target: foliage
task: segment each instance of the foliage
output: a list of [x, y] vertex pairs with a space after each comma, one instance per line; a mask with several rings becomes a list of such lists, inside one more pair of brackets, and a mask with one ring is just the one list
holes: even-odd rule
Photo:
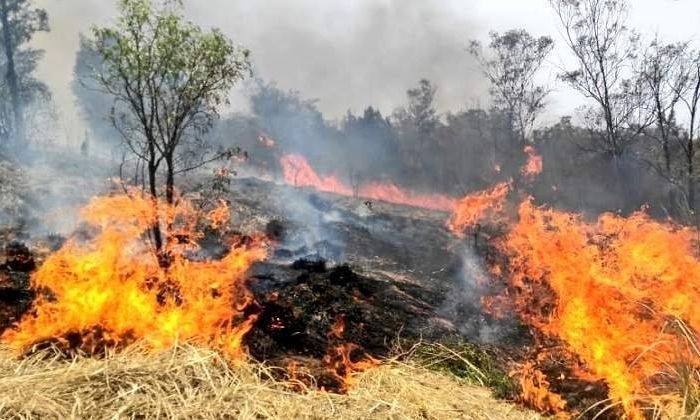
[[492, 390], [496, 398], [513, 398], [518, 395], [517, 384], [495, 360], [494, 355], [477, 345], [469, 343], [460, 338], [455, 338], [436, 343], [419, 343], [414, 347], [410, 358], [422, 366], [431, 370], [450, 374], [470, 384], [475, 385], [485, 386]]
[[521, 143], [525, 143], [538, 115], [542, 113], [546, 105], [545, 100], [550, 91], [548, 87], [537, 84], [536, 77], [544, 62], [554, 47], [554, 41], [548, 36], [533, 38], [526, 30], [510, 30], [503, 34], [491, 32], [489, 47], [491, 55], [484, 52], [482, 45], [479, 41], [471, 41], [469, 49], [469, 53], [476, 58], [480, 65], [484, 74], [491, 84], [490, 92], [496, 107], [507, 114], [513, 129]]
[[634, 69], [639, 49], [639, 35], [626, 26], [628, 7], [625, 0], [549, 0], [560, 19], [567, 45], [577, 59], [577, 68], [563, 72], [560, 76], [565, 83], [596, 103], [595, 107], [589, 109], [587, 120], [589, 124], [604, 133], [596, 147], [602, 152], [617, 158], [623, 155], [626, 149], [651, 122], [651, 116], [646, 107], [647, 101], [646, 92], [640, 79]]
[[24, 114], [23, 109], [42, 100], [47, 100], [50, 96], [48, 88], [44, 83], [35, 78], [35, 72], [39, 61], [43, 56], [43, 51], [27, 46], [36, 32], [49, 32], [48, 15], [44, 9], [34, 8], [30, 0], [3, 0], [0, 4], [0, 22], [3, 23], [0, 46], [4, 52], [0, 55], [0, 71], [4, 77], [0, 86], [0, 135], [1, 143], [7, 143], [12, 135], [16, 135], [18, 141], [24, 141]]
[[[137, 160], [135, 178], [145, 185], [153, 197], [159, 197], [160, 175], [165, 178], [165, 200], [173, 204], [175, 193], [175, 176], [198, 167], [217, 157], [204, 155], [207, 144], [204, 136], [217, 116], [219, 108], [226, 103], [229, 90], [250, 72], [249, 51], [235, 47], [229, 39], [216, 29], [207, 32], [183, 18], [177, 5], [165, 4], [159, 6], [148, 0], [119, 0], [120, 16], [114, 26], [92, 28], [92, 42], [101, 59], [101, 65], [93, 74], [99, 87], [115, 99], [110, 119], [122, 136], [124, 143]], [[157, 250], [161, 250], [162, 240], [160, 226], [154, 226], [153, 234]], [[146, 175], [140, 176], [142, 170]]]

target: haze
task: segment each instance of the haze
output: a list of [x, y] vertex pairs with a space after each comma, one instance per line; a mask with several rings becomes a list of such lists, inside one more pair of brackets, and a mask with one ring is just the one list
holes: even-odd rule
[[[537, 35], [550, 34], [560, 43], [550, 59], [556, 64], [566, 62], [568, 54], [561, 44], [555, 17], [546, 0], [360, 0], [352, 2], [336, 2], [313, 0], [210, 0], [206, 1], [186, 0], [187, 15], [202, 25], [219, 27], [236, 41], [252, 50], [257, 77], [277, 81], [281, 88], [301, 91], [304, 97], [318, 99], [318, 106], [328, 118], [339, 118], [349, 109], [358, 111], [369, 105], [378, 106], [386, 115], [405, 101], [405, 91], [422, 78], [427, 78], [439, 85], [438, 102], [442, 111], [487, 102], [487, 90], [479, 71], [466, 54], [465, 49], [469, 39], [486, 39], [490, 30], [503, 31], [519, 26]], [[47, 82], [52, 90], [68, 137], [76, 136], [82, 129], [70, 87], [79, 33], [89, 31], [91, 25], [105, 22], [114, 17], [114, 3], [109, 0], [41, 0], [36, 3], [49, 11], [52, 33], [37, 36], [36, 44], [47, 51], [39, 70], [39, 77]], [[700, 3], [692, 0], [638, 0], [632, 2], [631, 24], [648, 36], [657, 31], [669, 40], [685, 40], [697, 37], [696, 22], [700, 14]], [[557, 84], [557, 90], [550, 100], [550, 114], [543, 119], [549, 122], [571, 113], [581, 102], [579, 96]], [[232, 92], [233, 110], [246, 110], [242, 91]], [[554, 80], [554, 74], [544, 76]]]

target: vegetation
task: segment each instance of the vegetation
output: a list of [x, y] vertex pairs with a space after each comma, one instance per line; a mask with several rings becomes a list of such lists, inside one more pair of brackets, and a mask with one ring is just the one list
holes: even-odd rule
[[37, 32], [49, 30], [48, 21], [48, 16], [45, 10], [33, 7], [31, 0], [0, 0], [0, 23], [2, 27], [0, 34], [0, 46], [2, 47], [4, 60], [0, 64], [5, 83], [0, 84], [0, 135], [1, 143], [6, 143], [12, 140], [17, 146], [24, 147], [25, 137], [25, 114], [24, 109], [27, 105], [39, 100], [46, 100], [48, 96], [48, 89], [45, 84], [34, 77], [35, 70], [43, 52], [27, 46]]
[[[356, 386], [344, 396], [307, 388], [302, 383], [286, 383], [275, 380], [274, 369], [251, 361], [232, 368], [216, 353], [187, 346], [182, 346], [160, 354], [146, 354], [135, 347], [100, 360], [81, 357], [68, 361], [46, 351], [19, 362], [13, 355], [0, 351], [0, 416], [7, 418], [89, 418], [102, 419], [118, 417], [210, 418], [267, 419], [273, 418], [396, 419], [456, 418], [487, 419], [538, 419], [538, 415], [494, 399], [486, 389], [472, 386], [421, 367], [419, 363], [388, 361], [383, 365], [359, 374]], [[303, 392], [292, 392], [301, 388]]]
[[490, 35], [491, 41], [488, 48], [493, 52], [493, 57], [487, 55], [479, 41], [472, 41], [469, 50], [470, 54], [476, 58], [491, 85], [491, 93], [495, 107], [507, 116], [512, 131], [524, 147], [538, 115], [544, 111], [546, 98], [550, 90], [545, 86], [538, 84], [536, 78], [547, 57], [551, 52], [554, 46], [554, 41], [549, 37], [534, 38], [527, 32], [523, 30], [511, 30], [501, 35], [492, 31]]
[[412, 348], [409, 358], [425, 368], [449, 374], [472, 385], [477, 385], [491, 389], [495, 398], [506, 399], [514, 399], [518, 394], [519, 390], [517, 384], [511, 376], [498, 365], [493, 354], [491, 354], [481, 346], [467, 342], [461, 338], [458, 337], [434, 343], [419, 343]]
[[[249, 73], [248, 51], [234, 46], [231, 41], [218, 30], [207, 32], [187, 21], [168, 4], [158, 7], [149, 0], [120, 0], [120, 16], [115, 26], [93, 29], [94, 46], [101, 60], [101, 67], [93, 74], [99, 87], [114, 99], [111, 121], [121, 135], [128, 150], [137, 160], [133, 182], [141, 183], [155, 200], [163, 194], [168, 205], [175, 201], [175, 177], [216, 158], [205, 154], [207, 144], [203, 134], [207, 132], [217, 115], [218, 108], [227, 101], [227, 95], [231, 87]], [[161, 252], [165, 242], [163, 229], [158, 222], [150, 231], [156, 251]]]

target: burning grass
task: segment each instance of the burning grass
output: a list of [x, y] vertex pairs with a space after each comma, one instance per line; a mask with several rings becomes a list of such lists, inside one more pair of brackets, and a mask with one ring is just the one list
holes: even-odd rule
[[469, 385], [449, 375], [441, 374], [421, 366], [417, 359], [403, 364], [393, 359], [355, 376], [355, 386], [345, 395], [332, 394], [307, 387], [302, 383], [275, 380], [275, 369], [253, 362], [246, 362], [233, 367], [216, 352], [188, 346], [181, 346], [155, 353], [137, 345], [99, 359], [79, 356], [68, 360], [49, 349], [19, 361], [10, 351], [0, 349], [0, 418], [132, 418], [136, 417], [183, 418], [226, 418], [249, 419], [279, 418], [392, 419], [460, 418], [481, 419], [534, 419], [540, 416], [492, 398], [487, 389]]

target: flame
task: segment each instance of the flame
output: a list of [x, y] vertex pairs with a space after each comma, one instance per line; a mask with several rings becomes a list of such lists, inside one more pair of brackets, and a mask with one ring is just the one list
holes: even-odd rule
[[567, 403], [558, 394], [554, 393], [549, 390], [549, 383], [546, 377], [541, 371], [534, 367], [533, 362], [527, 362], [514, 371], [512, 374], [517, 376], [522, 392], [520, 397], [524, 403], [542, 412], [554, 414], [563, 413]]
[[343, 337], [345, 330], [345, 321], [344, 316], [338, 315], [335, 319], [334, 323], [331, 328], [329, 335], [330, 337], [341, 338]]
[[309, 187], [319, 191], [333, 193], [346, 196], [355, 196], [365, 199], [381, 201], [394, 204], [405, 205], [439, 211], [452, 211], [455, 205], [455, 200], [448, 196], [437, 194], [418, 194], [403, 190], [396, 185], [390, 182], [381, 183], [375, 182], [353, 188], [345, 184], [336, 175], [322, 176], [317, 174], [304, 157], [300, 155], [292, 154], [283, 156], [280, 161], [282, 167], [284, 179], [287, 184], [297, 187]]
[[527, 179], [531, 180], [538, 176], [542, 172], [543, 168], [543, 160], [541, 156], [537, 153], [534, 147], [529, 145], [524, 148], [524, 152], [527, 157], [527, 161], [525, 165], [521, 168], [521, 172]]
[[405, 205], [439, 211], [450, 211], [454, 208], [455, 202], [453, 198], [437, 194], [416, 194], [404, 191], [392, 183], [371, 183], [367, 185], [360, 187], [358, 195], [363, 198], [376, 200], [396, 204]]
[[[354, 375], [358, 373], [379, 365], [379, 361], [365, 353], [360, 346], [353, 343], [344, 343], [333, 347], [329, 347], [329, 350], [322, 360], [331, 375], [335, 377], [341, 385], [340, 392], [346, 392], [355, 385]], [[328, 337], [334, 339], [342, 339], [346, 330], [345, 318], [343, 314], [337, 314], [328, 334]]]
[[696, 254], [697, 230], [651, 220], [646, 214], [639, 212], [627, 217], [604, 213], [596, 222], [586, 222], [578, 215], [537, 207], [528, 200], [520, 204], [518, 221], [498, 245], [508, 261], [503, 271], [510, 287], [502, 299], [512, 304], [521, 319], [547, 335], [561, 339], [569, 350], [584, 360], [588, 371], [579, 374], [606, 381], [611, 399], [619, 404], [631, 418], [642, 418], [640, 404], [656, 400], [659, 393], [674, 392], [669, 367], [684, 363], [700, 366], [699, 352], [693, 350], [697, 343], [689, 331], [700, 331], [700, 313], [696, 306], [700, 298], [700, 261]]
[[[32, 312], [2, 336], [2, 340], [21, 353], [35, 344], [50, 341], [67, 342], [66, 337], [78, 335], [82, 341], [81, 350], [96, 351], [98, 346], [117, 348], [139, 339], [152, 349], [164, 349], [180, 341], [188, 341], [220, 349], [232, 360], [239, 360], [244, 354], [242, 339], [254, 322], [254, 317], [245, 317], [242, 312], [252, 297], [243, 284], [245, 274], [252, 263], [266, 257], [266, 249], [261, 240], [244, 247], [233, 248], [220, 260], [193, 261], [187, 258], [187, 254], [198, 249], [197, 223], [201, 220], [191, 203], [181, 198], [175, 207], [138, 195], [119, 195], [95, 198], [81, 211], [81, 218], [95, 233], [91, 239], [72, 238], [57, 252], [50, 256], [32, 276], [32, 286], [39, 294]], [[164, 226], [170, 226], [166, 247], [171, 261], [167, 269], [162, 267], [151, 247], [144, 238], [147, 230], [159, 221]], [[216, 223], [224, 223], [223, 210], [216, 210], [210, 215]], [[86, 349], [93, 338], [101, 341]]]
[[291, 154], [293, 155], [284, 155], [280, 160], [285, 180], [288, 184], [297, 187], [311, 187], [322, 192], [329, 192], [349, 196], [353, 195], [352, 188], [346, 186], [335, 176], [319, 176], [302, 155]]
[[490, 189], [485, 191], [481, 191], [468, 195], [456, 203], [452, 216], [448, 222], [448, 228], [454, 233], [461, 236], [465, 230], [474, 226], [481, 220], [487, 217], [494, 217], [503, 211], [507, 196], [511, 189], [511, 182], [504, 182], [498, 184]]
[[359, 346], [353, 343], [345, 343], [331, 349], [323, 359], [324, 364], [328, 367], [330, 373], [340, 381], [341, 385], [340, 391], [345, 392], [355, 386], [357, 382], [355, 376], [356, 374], [375, 367], [379, 365], [379, 361], [366, 354]]
[[218, 206], [207, 214], [207, 220], [209, 221], [211, 228], [216, 230], [224, 227], [228, 225], [230, 220], [230, 209], [228, 203], [225, 201], [220, 199], [219, 202], [219, 206]]

